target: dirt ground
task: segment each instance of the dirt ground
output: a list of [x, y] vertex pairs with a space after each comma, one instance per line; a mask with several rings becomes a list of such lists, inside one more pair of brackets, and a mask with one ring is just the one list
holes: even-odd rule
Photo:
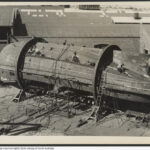
[[92, 111], [90, 108], [84, 110], [79, 108], [73, 109], [71, 110], [75, 115], [68, 117], [68, 108], [65, 103], [64, 100], [60, 99], [58, 101], [58, 108], [52, 103], [52, 99], [43, 96], [35, 97], [31, 97], [21, 102], [17, 103], [12, 100], [19, 91], [19, 90], [13, 87], [10, 86], [0, 87], [0, 135], [31, 135], [44, 136], [51, 135], [49, 136], [56, 135], [64, 135], [69, 136], [67, 135], [82, 136], [88, 135], [95, 136], [150, 136], [150, 126], [148, 121], [144, 123], [140, 120], [136, 119], [136, 117], [127, 117], [124, 112], [120, 111], [106, 116], [101, 120], [97, 122], [93, 119], [88, 119]]

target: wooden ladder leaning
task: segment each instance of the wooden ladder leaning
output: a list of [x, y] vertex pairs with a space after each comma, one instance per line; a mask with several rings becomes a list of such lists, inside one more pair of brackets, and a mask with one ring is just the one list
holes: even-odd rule
[[106, 87], [105, 88], [106, 82], [106, 80], [107, 76], [106, 78], [107, 72], [103, 72], [101, 78], [99, 86], [99, 89], [97, 98], [98, 104], [98, 109], [96, 115], [96, 122], [100, 120], [103, 116], [102, 117], [102, 113], [104, 109], [104, 94]]
[[97, 121], [96, 122], [102, 117], [103, 107], [103, 102], [104, 102], [103, 100], [104, 96], [103, 98], [105, 89], [106, 77], [106, 76], [103, 72], [100, 80], [99, 87], [99, 88], [97, 96], [97, 104], [94, 105], [93, 108], [92, 112], [89, 118], [89, 119], [93, 119]]

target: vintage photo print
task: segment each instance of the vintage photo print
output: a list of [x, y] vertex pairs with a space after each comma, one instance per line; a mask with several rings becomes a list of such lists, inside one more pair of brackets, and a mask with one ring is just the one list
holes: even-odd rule
[[[48, 2], [12, 3], [1, 3], [0, 4], [0, 133], [2, 141], [10, 141], [11, 137], [18, 138], [18, 136], [30, 136], [27, 141], [31, 142], [36, 139], [45, 138], [44, 142], [52, 142], [61, 143], [65, 140], [64, 144], [75, 142], [82, 143], [82, 139], [86, 144], [95, 143], [120, 143], [116, 138], [120, 137], [122, 143], [132, 143], [131, 136], [138, 139], [133, 141], [135, 143], [145, 138], [144, 142], [148, 142], [148, 138], [150, 135], [149, 121], [150, 123], [150, 21], [150, 2], [105, 2], [73, 3], [69, 2], [63, 3], [59, 2], [55, 3]], [[28, 142], [24, 139], [23, 142]]]

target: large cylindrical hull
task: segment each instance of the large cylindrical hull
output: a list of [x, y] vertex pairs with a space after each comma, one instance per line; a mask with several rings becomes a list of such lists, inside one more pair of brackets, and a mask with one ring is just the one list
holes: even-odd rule
[[[98, 97], [101, 92], [100, 90], [102, 75], [107, 72], [107, 76], [105, 80], [105, 89], [103, 92], [104, 95], [110, 96], [132, 101], [134, 98], [134, 101], [143, 102], [149, 102], [150, 92], [150, 88], [149, 79], [146, 79], [145, 82], [141, 82], [136, 76], [131, 77], [120, 74], [117, 76], [118, 72], [117, 70], [111, 74], [108, 73], [106, 68], [108, 68], [113, 61], [114, 53], [115, 50], [119, 50], [119, 47], [115, 45], [105, 45], [105, 47], [101, 49], [97, 48], [78, 47], [71, 44], [64, 43], [63, 45], [59, 45], [54, 43], [47, 43], [44, 39], [40, 38], [34, 38], [27, 41], [23, 41], [9, 44], [1, 51], [0, 56], [0, 77], [2, 82], [13, 83], [17, 85], [21, 89], [27, 90], [32, 89], [39, 89], [50, 90], [50, 87], [65, 88], [72, 90], [76, 90], [85, 93], [89, 93], [94, 96], [94, 100], [98, 101]], [[130, 80], [127, 82], [128, 78]], [[120, 95], [119, 97], [116, 95]]]

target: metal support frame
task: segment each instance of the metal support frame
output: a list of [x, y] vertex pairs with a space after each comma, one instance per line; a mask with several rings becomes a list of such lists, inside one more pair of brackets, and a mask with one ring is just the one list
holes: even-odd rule
[[95, 70], [93, 78], [93, 92], [95, 103], [95, 104], [92, 115], [95, 116], [96, 114], [96, 118], [97, 122], [99, 120], [103, 110], [103, 103], [104, 105], [103, 94], [104, 96], [103, 89], [105, 87], [102, 87], [103, 81], [103, 73], [105, 69], [109, 64], [107, 63], [110, 63], [103, 59], [109, 55], [109, 57], [111, 57], [110, 54], [114, 53], [113, 52], [113, 50], [118, 50], [116, 49], [120, 50], [120, 48], [118, 46], [114, 45], [108, 45], [108, 46], [104, 48], [101, 56], [97, 62], [96, 67], [95, 65]]
[[25, 91], [21, 89], [18, 94], [17, 94], [13, 100], [13, 102], [20, 102], [24, 100], [26, 96]]
[[24, 63], [26, 53], [27, 53], [30, 47], [34, 45], [38, 42], [47, 42], [42, 38], [34, 38], [30, 40], [29, 40], [20, 48], [20, 52], [19, 52], [17, 57], [16, 60], [17, 60], [15, 66], [15, 74], [18, 85], [20, 89], [24, 89], [25, 88], [22, 80], [22, 75], [20, 71], [21, 71]]

